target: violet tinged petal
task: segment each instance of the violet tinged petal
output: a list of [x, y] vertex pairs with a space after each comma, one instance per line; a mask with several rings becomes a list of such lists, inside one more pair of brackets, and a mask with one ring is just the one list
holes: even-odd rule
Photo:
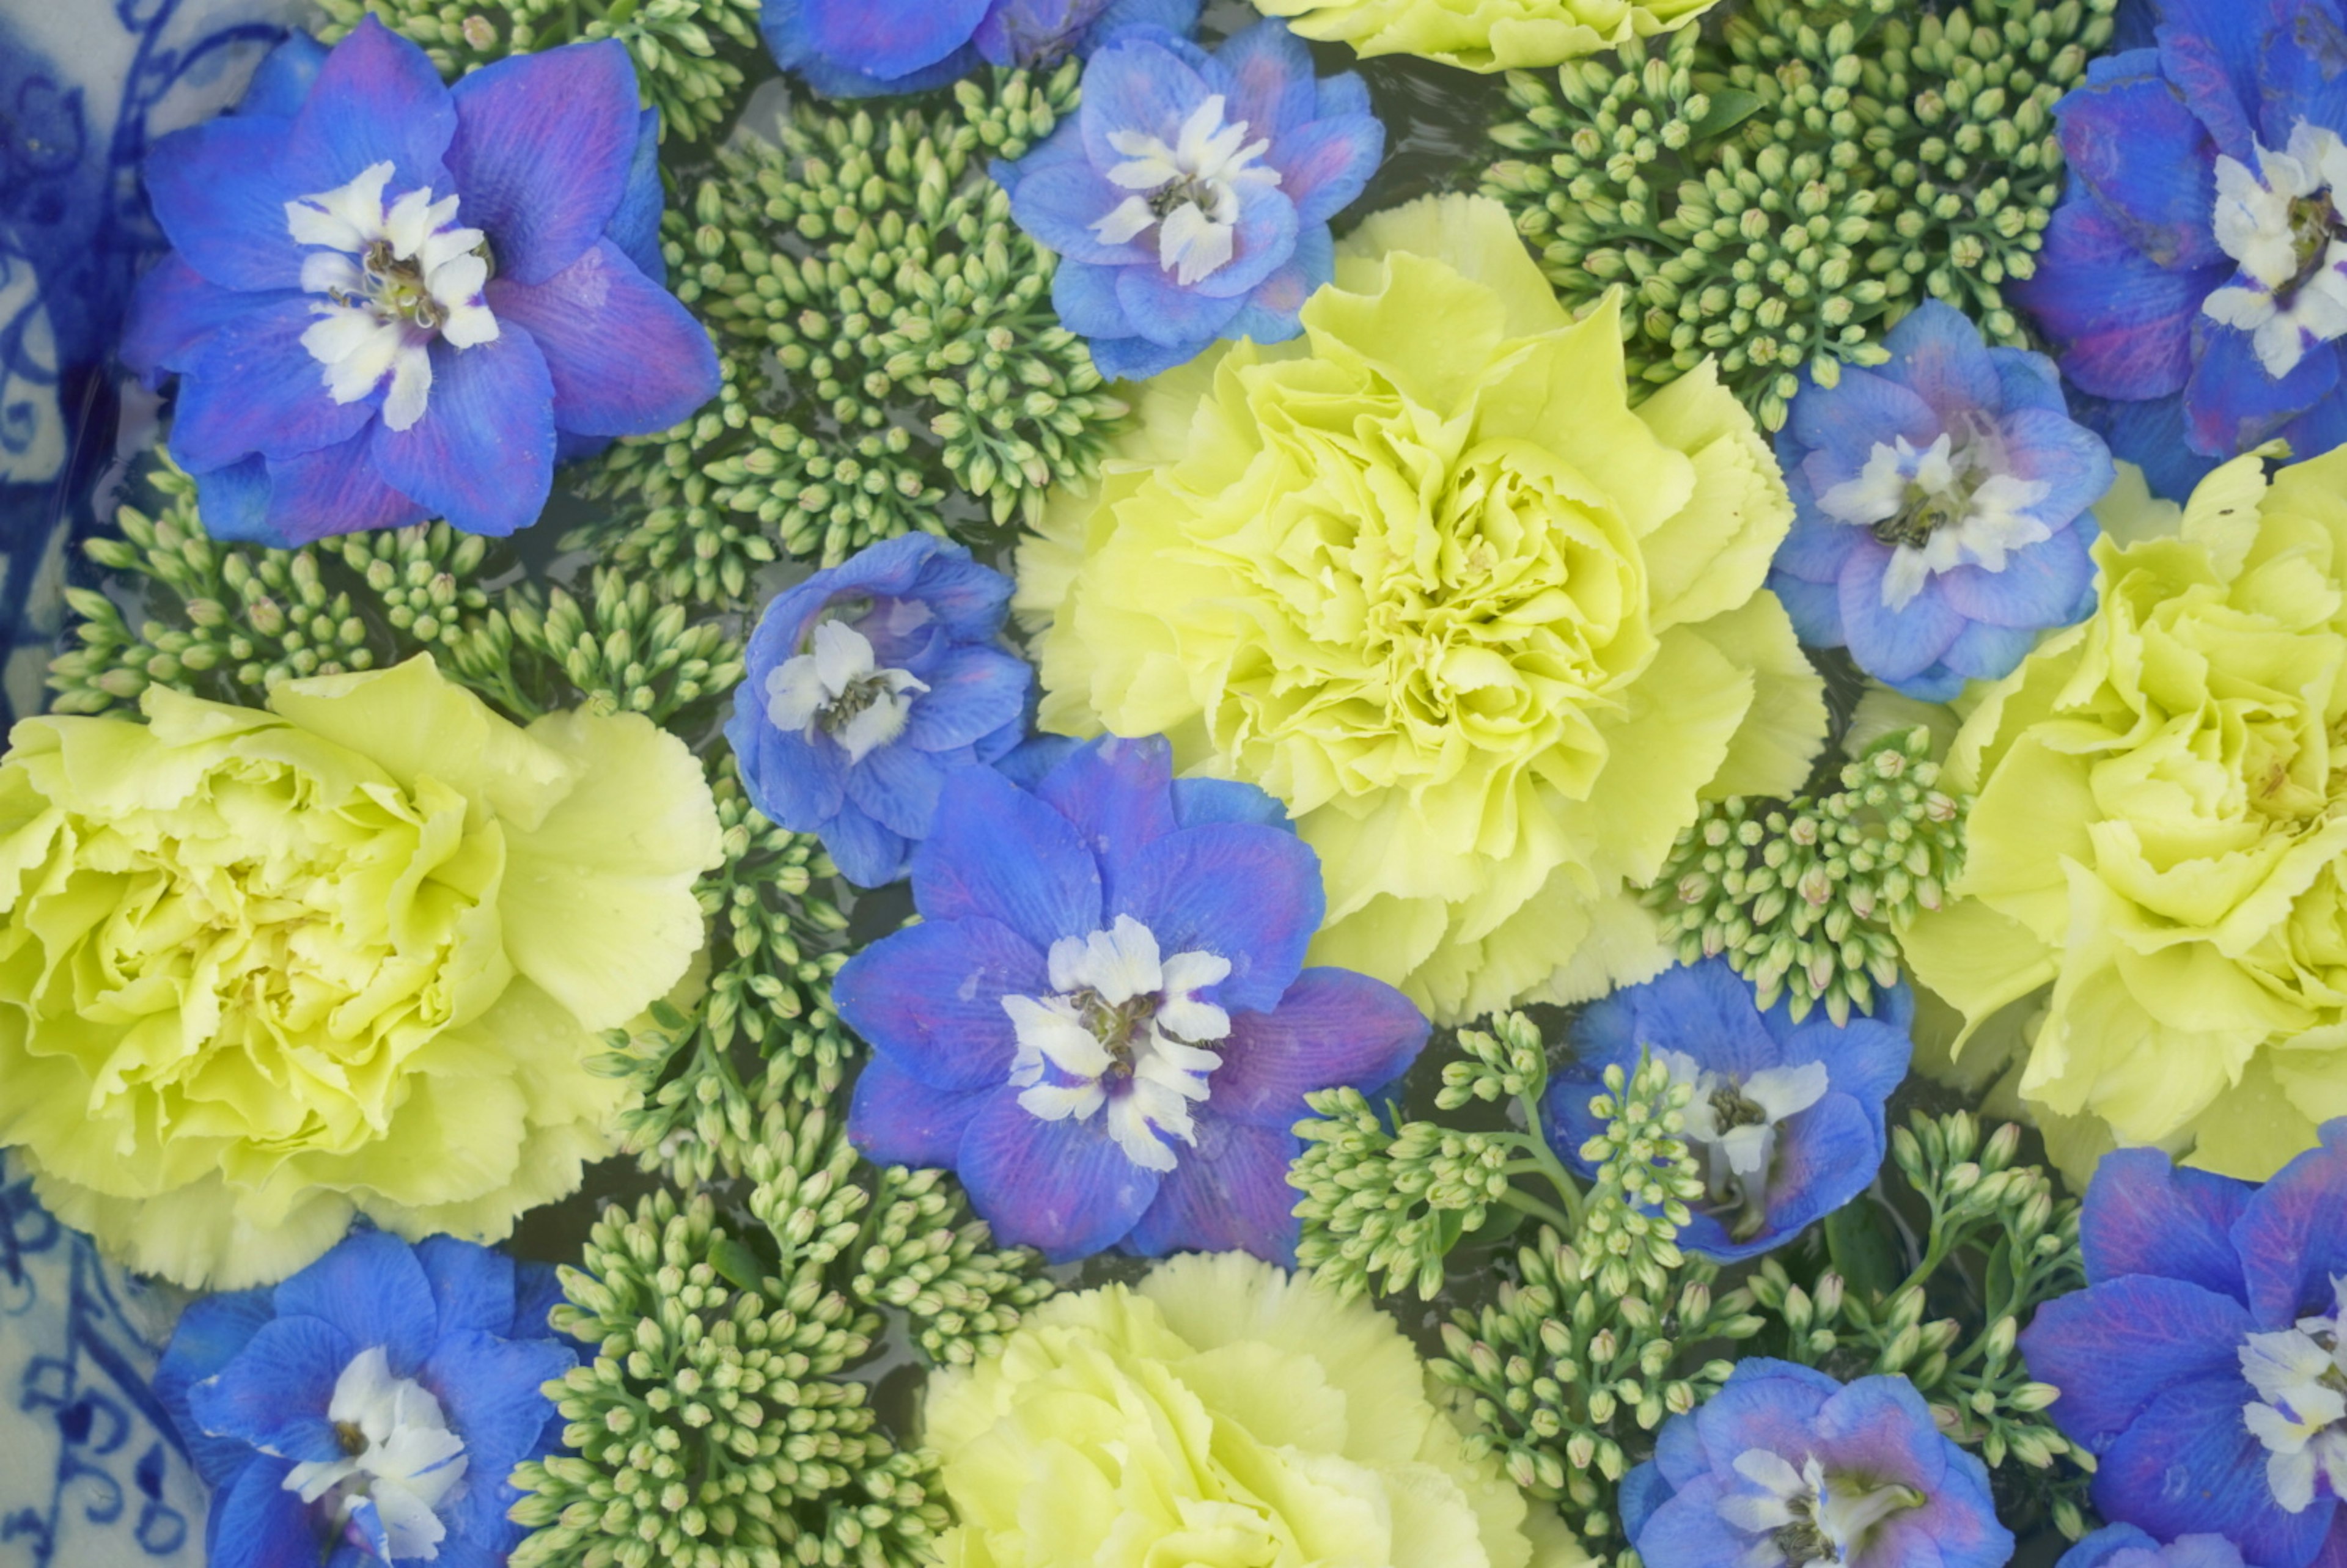
[[963, 1091], [1002, 1084], [1007, 1080], [1017, 1048], [1017, 1034], [1001, 1001], [1005, 994], [1035, 997], [1051, 993], [1044, 955], [1010, 928], [988, 918], [927, 920], [881, 939], [852, 957], [835, 979], [833, 992], [837, 1012], [849, 1028], [902, 1071], [938, 1089]]
[[989, 7], [989, 0], [797, 0], [798, 24], [809, 51], [843, 67], [880, 79], [898, 77], [938, 63], [968, 45]]
[[1163, 41], [1136, 36], [1098, 51], [1087, 65], [1083, 79], [1083, 99], [1078, 112], [1078, 127], [1092, 168], [1105, 172], [1126, 158], [1109, 138], [1120, 132], [1136, 132], [1175, 146], [1183, 122], [1212, 90], [1195, 68]]
[[2252, 1323], [2246, 1309], [2236, 1300], [2187, 1281], [2128, 1275], [2043, 1305], [2018, 1341], [2033, 1377], [2063, 1390], [2050, 1409], [2053, 1420], [2068, 1436], [2099, 1455], [2135, 1423], [2162, 1389], [2196, 1379], [2226, 1384], [2239, 1399], [2250, 1397], [2239, 1372], [2238, 1351]]
[[952, 648], [936, 668], [924, 676], [930, 689], [914, 699], [899, 744], [921, 752], [938, 752], [973, 744], [1021, 718], [1034, 675], [1025, 661], [996, 648], [964, 645]]
[[563, 429], [596, 436], [638, 435], [663, 430], [687, 417], [717, 394], [722, 380], [709, 333], [672, 296], [643, 274], [610, 240], [596, 239], [569, 266], [541, 284], [494, 279], [486, 291], [487, 303], [501, 322], [525, 327], [543, 355], [551, 384], [553, 421]]
[[1996, 369], [1978, 328], [1962, 313], [1938, 300], [1928, 300], [1901, 320], [1881, 343], [1891, 359], [1870, 370], [1872, 375], [1899, 382], [1930, 406], [1941, 429], [1960, 430], [1962, 418], [1975, 410], [1996, 408], [2002, 390]]
[[2264, 138], [2269, 146], [2284, 147], [2298, 124], [2303, 122], [2338, 133], [2347, 132], [2347, 34], [2335, 5], [2317, 2], [2287, 6], [2287, 25], [2273, 28], [2262, 41], [2261, 89]]
[[1927, 579], [1914, 596], [1896, 610], [1884, 602], [1882, 585], [1893, 551], [1863, 543], [1852, 554], [1839, 582], [1839, 607], [1844, 633], [1855, 660], [1865, 671], [1891, 684], [1917, 677], [1936, 662], [1967, 622], [1941, 592], [1937, 579]]
[[1164, 1174], [1153, 1200], [1123, 1239], [1123, 1249], [1147, 1257], [1180, 1252], [1243, 1251], [1286, 1267], [1294, 1267], [1300, 1224], [1292, 1210], [1298, 1194], [1286, 1181], [1290, 1163], [1301, 1151], [1301, 1140], [1285, 1128], [1254, 1125], [1219, 1116], [1211, 1103], [1195, 1116], [1195, 1143], [1179, 1148], [1177, 1167]]
[[319, 1568], [324, 1547], [333, 1538], [320, 1519], [284, 1483], [293, 1466], [286, 1460], [262, 1456], [244, 1469], [226, 1494], [214, 1498], [207, 1527], [208, 1562], [234, 1564], [234, 1568]]
[[2061, 100], [2058, 134], [2067, 166], [2101, 203], [2102, 210], [2133, 247], [2163, 269], [2231, 265], [2214, 235], [2216, 146], [2175, 87], [2158, 77], [2147, 77], [2075, 91]]
[[1020, 790], [993, 770], [972, 768], [953, 774], [944, 790], [928, 836], [915, 853], [912, 875], [916, 902], [926, 920], [939, 921], [979, 917], [1000, 921], [1041, 952], [1062, 937], [1083, 937], [1104, 927], [1100, 876], [1093, 855], [1071, 823], [1047, 804]]
[[1135, 740], [1104, 735], [1081, 743], [1035, 785], [1035, 794], [1067, 819], [1101, 865], [1105, 908], [1116, 910], [1120, 873], [1140, 852], [1177, 828], [1172, 793], [1172, 753], [1170, 744], [1159, 736]]
[[2182, 92], [2188, 107], [2209, 129], [2219, 150], [2253, 166], [2261, 95], [2259, 70], [2267, 37], [2285, 18], [2289, 0], [2162, 0], [2157, 39], [2162, 74]]
[[848, 770], [846, 784], [848, 800], [866, 815], [904, 839], [917, 840], [924, 836], [933, 817], [946, 770], [928, 755], [900, 740], [896, 743], [876, 749]]
[[1981, 566], [1962, 566], [1936, 575], [1937, 588], [1959, 616], [1994, 627], [2028, 630], [2063, 624], [2068, 620], [2095, 576], [2088, 529], [2075, 526], [2061, 528], [2049, 538], [2008, 554], [2002, 569], [1993, 572]]
[[269, 1292], [256, 1289], [212, 1296], [192, 1302], [181, 1315], [151, 1385], [206, 1484], [217, 1493], [254, 1457], [251, 1446], [239, 1439], [211, 1437], [196, 1422], [189, 1405], [190, 1388], [216, 1375], [249, 1345], [260, 1329], [275, 1317]]
[[462, 198], [459, 220], [487, 233], [496, 255], [497, 276], [522, 284], [543, 284], [577, 261], [601, 237], [628, 188], [639, 140], [636, 77], [625, 46], [608, 39], [507, 57], [466, 75], [450, 90], [458, 123], [444, 159]]
[[303, 254], [288, 230], [284, 203], [311, 192], [288, 181], [279, 168], [292, 132], [292, 122], [272, 117], [229, 116], [169, 133], [156, 140], [144, 165], [145, 183], [154, 217], [186, 264], [216, 286], [241, 291], [288, 290], [299, 288]]
[[866, 1064], [856, 1083], [847, 1120], [849, 1140], [868, 1159], [877, 1163], [925, 1167], [951, 1167], [955, 1163], [969, 1123], [990, 1095], [1004, 1091], [1002, 1083], [965, 1091], [935, 1088], [904, 1071], [886, 1053], [875, 1052]]
[[2081, 387], [2098, 395], [2131, 401], [2165, 397], [2183, 390], [2192, 372], [2192, 328], [2209, 294], [2232, 276], [2230, 265], [2173, 272], [2161, 268], [2136, 250], [2112, 218], [2089, 197], [2078, 193], [2055, 210], [2034, 276], [2010, 284], [2011, 297], [2031, 313], [2061, 350], [2056, 357], [2065, 374]]
[[1215, 336], [1212, 333], [1174, 344], [1162, 344], [1140, 336], [1089, 339], [1088, 345], [1096, 367], [1107, 381], [1143, 381], [1192, 361], [1212, 345]]
[[2289, 1326], [2303, 1312], [2332, 1309], [2337, 1300], [2332, 1281], [2347, 1274], [2347, 1118], [2323, 1123], [2319, 1145], [2298, 1155], [2249, 1198], [2231, 1229], [2231, 1242], [2242, 1262], [2250, 1307], [2260, 1328], [2273, 1331]]
[[2268, 373], [2256, 350], [2251, 333], [2205, 320], [2195, 324], [2196, 364], [2184, 394], [2188, 438], [2195, 450], [2214, 456], [2229, 456], [2261, 444], [2294, 417], [2335, 391], [2340, 380], [2339, 352], [2332, 344], [2313, 345], [2287, 374], [2278, 379]]
[[2185, 1281], [2248, 1303], [2248, 1289], [2231, 1233], [2257, 1187], [2250, 1183], [2173, 1164], [2168, 1155], [2156, 1149], [2121, 1149], [2106, 1155], [2097, 1165], [2085, 1199], [2078, 1231], [2087, 1280], [2096, 1285], [2131, 1275], [2157, 1276]]
[[1317, 856], [1296, 836], [1276, 829], [1236, 824], [1217, 824], [1177, 831], [1156, 839], [1117, 866], [1114, 902], [1104, 907], [1109, 917], [1129, 913], [1153, 932], [1163, 955], [1203, 950], [1222, 957], [1232, 965], [1228, 978], [1198, 994], [1231, 1011], [1271, 1009], [1296, 979], [1307, 947], [1323, 920], [1325, 903]]
[[161, 386], [168, 372], [185, 371], [194, 364], [217, 330], [247, 313], [303, 299], [296, 291], [272, 290], [251, 292], [220, 287], [202, 277], [177, 252], [167, 254], [141, 276], [135, 287], [118, 353], [124, 364], [151, 389]]
[[1285, 145], [1286, 135], [1317, 117], [1317, 85], [1309, 45], [1293, 34], [1284, 22], [1268, 18], [1253, 23], [1231, 36], [1214, 54], [1215, 66], [1228, 79], [1225, 120], [1247, 125], [1247, 140], [1273, 138], [1276, 148]]
[[516, 1311], [516, 1266], [512, 1257], [493, 1248], [448, 1235], [435, 1235], [415, 1245], [413, 1253], [425, 1277], [436, 1307], [438, 1337], [472, 1330], [511, 1338]]
[[281, 168], [300, 196], [336, 190], [378, 162], [391, 161], [395, 170], [387, 195], [429, 185], [441, 196], [450, 193], [442, 158], [456, 128], [456, 112], [448, 90], [421, 47], [388, 29], [370, 12], [327, 56], [292, 127]]
[[[1926, 701], [1950, 702], [1969, 680], [1999, 680], [2020, 663], [2034, 648], [2043, 632], [2042, 627], [2007, 628], [1975, 620], [1968, 623], [1942, 653], [1940, 661], [1921, 675], [1898, 686], [1903, 693]], [[2075, 619], [2075, 615], [2063, 615], [2058, 620]]]
[[2249, 1561], [2270, 1568], [2301, 1568], [2320, 1553], [2339, 1506], [2337, 1499], [2321, 1495], [2302, 1513], [2288, 1514], [2275, 1502], [2267, 1480], [2267, 1450], [2248, 1430], [2240, 1411], [2255, 1393], [2237, 1374], [2231, 1379], [2200, 1378], [2168, 1387], [2148, 1403], [2141, 1417], [2100, 1456], [2092, 1499], [2104, 1517], [2135, 1524], [2163, 1539], [2206, 1532], [2233, 1540]]
[[1942, 431], [1941, 420], [1922, 396], [1882, 371], [1850, 367], [1834, 388], [1809, 387], [1795, 397], [1788, 411], [1788, 434], [1809, 453], [1800, 464], [1815, 493], [1821, 496], [1838, 484], [1859, 478], [1873, 449], [1904, 439], [1918, 449], [1929, 446]]
[[1134, 1164], [1108, 1133], [1104, 1110], [1082, 1120], [1043, 1121], [1021, 1106], [1016, 1095], [1006, 1091], [991, 1096], [973, 1117], [964, 1136], [956, 1164], [974, 1209], [1004, 1245], [1035, 1246], [1055, 1264], [1068, 1262], [1105, 1250], [1123, 1239], [1153, 1201], [1161, 1185], [1160, 1173]]
[[816, 830], [826, 852], [847, 881], [866, 888], [885, 886], [903, 879], [908, 869], [909, 839], [876, 818], [851, 798]]
[[1282, 1132], [1310, 1113], [1304, 1095], [1339, 1085], [1373, 1092], [1399, 1078], [1424, 1049], [1431, 1027], [1408, 998], [1383, 981], [1337, 968], [1307, 968], [1270, 1011], [1235, 1013], [1227, 1039], [1214, 1048], [1224, 1062], [1212, 1078], [1211, 1107], [1217, 1114]]
[[507, 322], [497, 339], [461, 350], [438, 340], [431, 347], [433, 382], [424, 416], [405, 432], [377, 423], [371, 442], [374, 463], [388, 482], [459, 530], [492, 536], [507, 536], [536, 521], [550, 492], [554, 453], [553, 388], [545, 359], [526, 329]]
[[1052, 300], [1063, 328], [1089, 340], [1132, 337], [1134, 330], [1120, 302], [1116, 288], [1116, 268], [1063, 256], [1052, 277]]
[[2007, 416], [2025, 409], [2040, 409], [2067, 418], [2070, 415], [2063, 392], [2059, 371], [2051, 357], [2035, 352], [1994, 345], [1989, 351], [1999, 375], [1999, 407]]
[[430, 1352], [438, 1325], [437, 1309], [427, 1276], [408, 1244], [386, 1232], [360, 1231], [277, 1286], [272, 1299], [281, 1320], [304, 1317], [320, 1319], [342, 1332], [358, 1350], [383, 1348], [394, 1378], [410, 1378]]
[[330, 1323], [313, 1317], [280, 1317], [261, 1326], [239, 1355], [211, 1378], [189, 1389], [188, 1406], [197, 1426], [206, 1433], [235, 1439], [284, 1458], [301, 1461], [332, 1460], [343, 1453], [327, 1413], [342, 1371], [364, 1348]]
[[371, 395], [344, 405], [333, 401], [323, 365], [301, 343], [315, 318], [306, 300], [296, 296], [238, 314], [214, 330], [182, 384], [171, 437], [174, 455], [195, 473], [223, 467], [256, 452], [272, 460], [292, 457], [348, 441], [375, 419], [378, 399]]

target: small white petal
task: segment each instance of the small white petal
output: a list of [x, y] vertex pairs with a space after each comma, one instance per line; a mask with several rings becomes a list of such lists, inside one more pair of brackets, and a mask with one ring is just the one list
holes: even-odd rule
[[1922, 552], [1903, 546], [1894, 549], [1885, 572], [1881, 589], [1881, 599], [1883, 605], [1894, 612], [1904, 609], [1920, 592], [1930, 576], [1930, 567]]
[[812, 641], [812, 651], [823, 685], [833, 700], [844, 695], [856, 680], [872, 672], [876, 665], [871, 643], [851, 625], [837, 620], [825, 620], [816, 624]]
[[366, 286], [364, 274], [352, 256], [334, 250], [317, 250], [305, 254], [301, 273], [301, 287], [307, 292], [324, 294], [339, 292], [345, 294], [362, 293]]
[[433, 375], [428, 349], [421, 343], [405, 343], [395, 355], [391, 385], [381, 412], [384, 426], [395, 432], [405, 432], [421, 420], [426, 409]]
[[878, 694], [852, 715], [835, 734], [838, 742], [846, 753], [851, 765], [861, 762], [871, 753], [895, 741], [906, 729], [909, 705], [901, 698], [888, 694]]
[[1743, 1096], [1759, 1108], [1770, 1122], [1780, 1122], [1816, 1104], [1829, 1091], [1829, 1074], [1823, 1062], [1812, 1061], [1795, 1067], [1768, 1068], [1751, 1074], [1740, 1088]]
[[451, 309], [441, 329], [441, 337], [456, 348], [470, 348], [496, 340], [501, 335], [501, 328], [496, 317], [487, 306], [479, 304], [466, 304]]
[[1158, 221], [1155, 212], [1143, 197], [1129, 197], [1105, 217], [1092, 224], [1093, 231], [1102, 243], [1112, 245], [1124, 244], [1145, 231]]

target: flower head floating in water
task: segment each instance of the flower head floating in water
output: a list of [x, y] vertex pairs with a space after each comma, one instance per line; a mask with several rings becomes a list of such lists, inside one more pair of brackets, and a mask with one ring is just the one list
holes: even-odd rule
[[214, 537], [288, 546], [353, 529], [398, 527], [436, 516], [468, 532], [507, 535], [535, 521], [548, 498], [559, 450], [671, 426], [718, 391], [719, 369], [707, 333], [658, 282], [656, 127], [637, 107], [636, 78], [624, 46], [606, 40], [499, 60], [446, 87], [421, 49], [369, 17], [320, 62], [303, 91], [301, 40], [241, 111], [159, 139], [146, 163], [149, 195], [173, 251], [140, 282], [122, 350], [125, 362], [152, 379], [180, 373], [170, 450], [197, 481], [203, 520]]

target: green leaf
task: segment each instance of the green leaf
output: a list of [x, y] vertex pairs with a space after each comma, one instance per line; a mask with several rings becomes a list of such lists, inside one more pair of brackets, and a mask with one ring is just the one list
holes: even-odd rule
[[1904, 1276], [1901, 1248], [1887, 1215], [1872, 1199], [1862, 1196], [1826, 1217], [1824, 1230], [1829, 1256], [1854, 1297], [1870, 1304], [1879, 1301], [1899, 1287]]
[[2012, 1263], [2010, 1238], [2001, 1238], [1989, 1256], [1985, 1273], [1984, 1299], [1988, 1320], [1993, 1322], [1999, 1316], [2015, 1311], [2019, 1304], [2014, 1301], [2015, 1283]]
[[1700, 140], [1719, 135], [1747, 118], [1764, 106], [1759, 95], [1737, 88], [1722, 87], [1709, 94], [1710, 108], [1702, 119], [1689, 126], [1693, 139]]
[[712, 1241], [709, 1255], [712, 1266], [730, 1283], [745, 1291], [753, 1291], [761, 1287], [764, 1271], [756, 1253], [743, 1242], [731, 1236], [723, 1236]]

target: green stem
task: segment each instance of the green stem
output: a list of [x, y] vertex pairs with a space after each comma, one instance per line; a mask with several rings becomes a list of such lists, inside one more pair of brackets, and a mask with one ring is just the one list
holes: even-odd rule
[[1583, 1194], [1581, 1187], [1553, 1151], [1542, 1130], [1540, 1108], [1531, 1095], [1518, 1095], [1515, 1100], [1523, 1115], [1529, 1132], [1520, 1135], [1520, 1144], [1527, 1151], [1556, 1192], [1572, 1218], [1572, 1228], [1578, 1231], [1583, 1213]]
[[1578, 1221], [1542, 1200], [1512, 1187], [1498, 1194], [1500, 1203], [1553, 1225], [1568, 1239], [1579, 1231]]

